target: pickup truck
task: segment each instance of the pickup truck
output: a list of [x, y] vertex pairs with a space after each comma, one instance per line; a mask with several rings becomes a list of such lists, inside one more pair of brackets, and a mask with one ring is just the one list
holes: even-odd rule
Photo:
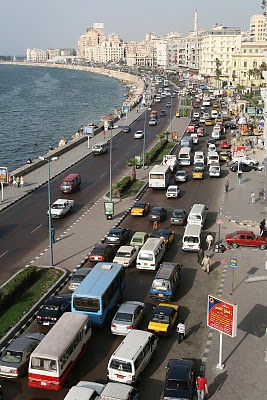
[[[53, 203], [51, 207], [51, 217], [54, 218], [61, 218], [74, 207], [74, 200], [59, 199]], [[49, 211], [46, 213], [49, 214]]]

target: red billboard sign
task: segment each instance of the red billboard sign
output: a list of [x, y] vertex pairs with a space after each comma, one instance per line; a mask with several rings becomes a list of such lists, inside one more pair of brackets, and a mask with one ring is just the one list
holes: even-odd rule
[[217, 298], [211, 295], [208, 296], [207, 319], [207, 326], [231, 337], [235, 337], [237, 330], [237, 305]]
[[232, 149], [232, 156], [235, 157], [245, 157], [246, 155], [246, 146], [233, 146]]

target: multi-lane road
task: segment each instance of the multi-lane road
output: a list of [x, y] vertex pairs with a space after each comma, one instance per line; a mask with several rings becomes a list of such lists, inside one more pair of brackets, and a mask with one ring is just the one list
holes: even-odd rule
[[[209, 276], [202, 272], [197, 262], [196, 254], [186, 254], [181, 251], [181, 243], [184, 227], [172, 227], [176, 234], [174, 243], [166, 252], [163, 260], [181, 262], [184, 266], [182, 272], [182, 280], [175, 299], [180, 308], [179, 317], [185, 319], [188, 337], [182, 344], [177, 345], [175, 333], [169, 338], [160, 338], [155, 358], [148, 366], [143, 375], [141, 381], [137, 386], [141, 393], [141, 398], [149, 400], [160, 400], [165, 373], [165, 367], [169, 358], [176, 358], [183, 357], [195, 359], [197, 366], [200, 366], [207, 337], [206, 316], [207, 293], [213, 293], [217, 285], [221, 272], [219, 264], [214, 257], [212, 271]], [[47, 192], [45, 187], [37, 191], [32, 195], [0, 215], [1, 225], [4, 229], [6, 239], [5, 243], [10, 251], [6, 266], [17, 268], [22, 260], [28, 260], [32, 252], [36, 253], [47, 235], [46, 207], [47, 201]], [[100, 381], [106, 381], [106, 369], [109, 357], [121, 341], [121, 337], [112, 336], [108, 325], [104, 329], [94, 330], [93, 338], [89, 344], [86, 352], [73, 371], [71, 378], [66, 387], [59, 392], [51, 392], [27, 387], [27, 377], [20, 378], [17, 382], [6, 381], [2, 382], [6, 400], [56, 400], [63, 399], [69, 387], [81, 380]], [[194, 203], [203, 203], [209, 208], [208, 217], [205, 227], [206, 231], [215, 233], [216, 227], [216, 221], [223, 189], [223, 180], [219, 178], [209, 178], [206, 170], [203, 181], [192, 181], [191, 167], [187, 167], [190, 177], [188, 182], [181, 184], [182, 191], [181, 198], [166, 200], [165, 191], [148, 190], [143, 198], [153, 206], [164, 206], [168, 211], [168, 218], [173, 208], [183, 208], [188, 211]], [[77, 205], [76, 213], [80, 213], [78, 208], [87, 207], [108, 187], [108, 156], [104, 155], [100, 157], [89, 157], [85, 161], [78, 164], [74, 170], [81, 173], [83, 181], [80, 193], [74, 195]], [[127, 271], [127, 285], [123, 300], [134, 300], [145, 301], [147, 305], [147, 313], [141, 328], [146, 329], [149, 318], [152, 314], [152, 307], [157, 303], [149, 299], [149, 289], [154, 276], [153, 272], [137, 270], [134, 268]], [[114, 139], [114, 172], [118, 177], [125, 166], [125, 160], [141, 153], [142, 141], [132, 140], [133, 133], [120, 135]], [[128, 216], [122, 225], [130, 228], [132, 232], [139, 231], [151, 232], [152, 226], [146, 217], [143, 218]], [[168, 116], [159, 120], [159, 126], [148, 128], [148, 146], [154, 139], [155, 134], [164, 131], [168, 122]], [[200, 139], [199, 144], [195, 146], [194, 150], [206, 150], [207, 133], [211, 133], [212, 127], [205, 128], [206, 136]], [[57, 198], [60, 177], [53, 181], [52, 188], [52, 198]], [[133, 131], [143, 128], [144, 116], [133, 125]], [[32, 331], [41, 330], [45, 333], [46, 329], [33, 324], [29, 329]], [[170, 227], [169, 218], [160, 227]], [[58, 221], [58, 229], [63, 229], [64, 221]], [[166, 107], [161, 103], [154, 107], [159, 110]], [[31, 233], [39, 224], [43, 225], [30, 237]], [[20, 254], [20, 262], [16, 256], [16, 252]], [[12, 251], [15, 242], [17, 250]]]

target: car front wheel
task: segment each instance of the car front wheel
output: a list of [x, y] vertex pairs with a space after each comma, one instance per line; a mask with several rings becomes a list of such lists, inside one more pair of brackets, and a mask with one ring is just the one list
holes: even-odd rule
[[238, 244], [234, 242], [233, 244], [232, 242], [232, 248], [236, 249], [237, 248], [240, 246]]
[[262, 243], [264, 244], [262, 244], [259, 246], [261, 250], [266, 250], [266, 244]]

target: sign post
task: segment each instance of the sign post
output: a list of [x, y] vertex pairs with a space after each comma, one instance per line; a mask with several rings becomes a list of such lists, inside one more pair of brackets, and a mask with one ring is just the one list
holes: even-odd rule
[[237, 332], [237, 311], [238, 307], [237, 304], [231, 303], [220, 298], [217, 298], [211, 295], [208, 295], [207, 316], [207, 326], [220, 332], [219, 357], [219, 361], [216, 367], [221, 370], [224, 368], [224, 364], [222, 362], [222, 334], [224, 334], [231, 337], [235, 337]]
[[218, 226], [218, 252], [220, 252], [220, 230], [222, 224], [223, 226], [223, 222], [222, 220], [218, 220], [217, 222]]
[[4, 184], [8, 184], [9, 183], [8, 170], [6, 167], [0, 167], [0, 175], [1, 191], [1, 202], [3, 202], [4, 198]]
[[85, 126], [84, 129], [84, 134], [86, 134], [88, 138], [87, 147], [89, 150], [90, 148], [90, 138], [93, 138], [94, 136], [94, 127], [92, 126]]
[[230, 258], [230, 266], [232, 269], [232, 284], [231, 288], [232, 288], [231, 292], [228, 294], [232, 295], [234, 290], [234, 280], [235, 270], [237, 267], [237, 259], [235, 258]]
[[114, 211], [114, 203], [112, 202], [104, 202], [104, 209], [107, 220], [111, 220], [113, 219]]

